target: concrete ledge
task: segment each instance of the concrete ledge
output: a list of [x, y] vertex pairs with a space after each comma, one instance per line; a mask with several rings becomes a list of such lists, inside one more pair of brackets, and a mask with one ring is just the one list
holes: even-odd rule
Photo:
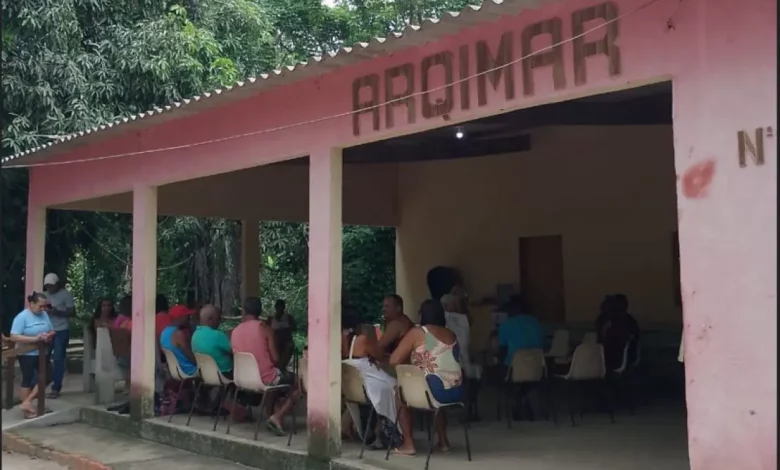
[[306, 454], [298, 451], [277, 449], [259, 442], [253, 442], [224, 435], [213, 435], [193, 429], [189, 430], [175, 425], [153, 421], [133, 421], [128, 416], [120, 415], [96, 408], [80, 408], [80, 421], [87, 424], [116, 432], [123, 433], [176, 448], [203, 455], [239, 463], [253, 468], [281, 470], [328, 470], [333, 469], [344, 470], [363, 469], [372, 467], [356, 467], [338, 462], [319, 461], [312, 459]]
[[32, 443], [10, 432], [2, 432], [2, 447], [4, 451], [9, 451], [23, 454], [40, 459], [49, 460], [73, 470], [111, 470], [111, 467], [99, 462], [77, 454], [71, 454], [56, 450], [46, 448], [38, 444]]

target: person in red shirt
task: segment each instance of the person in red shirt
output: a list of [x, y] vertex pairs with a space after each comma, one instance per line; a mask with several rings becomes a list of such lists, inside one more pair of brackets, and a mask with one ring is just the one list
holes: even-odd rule
[[166, 296], [162, 294], [157, 294], [155, 301], [155, 310], [156, 314], [155, 319], [155, 330], [156, 338], [159, 344], [159, 339], [162, 332], [167, 326], [171, 325], [172, 320], [169, 314], [169, 304]]
[[255, 357], [263, 383], [268, 386], [289, 385], [291, 390], [277, 411], [273, 414], [274, 396], [269, 396], [266, 400], [266, 414], [269, 418], [267, 423], [269, 431], [280, 436], [284, 436], [283, 424], [284, 418], [292, 409], [299, 394], [297, 376], [279, 365], [279, 352], [275, 344], [273, 331], [268, 322], [268, 316], [262, 316], [262, 305], [260, 299], [256, 297], [249, 297], [244, 302], [242, 313], [242, 322], [232, 331], [231, 338], [232, 353], [250, 353]]

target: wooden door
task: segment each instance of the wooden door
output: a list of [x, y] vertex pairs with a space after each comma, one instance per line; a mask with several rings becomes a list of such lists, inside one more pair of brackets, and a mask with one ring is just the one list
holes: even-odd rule
[[519, 257], [521, 293], [524, 297], [530, 311], [535, 314], [540, 321], [547, 323], [565, 323], [564, 279], [562, 247], [562, 236], [540, 236], [538, 237], [520, 237], [519, 242]]

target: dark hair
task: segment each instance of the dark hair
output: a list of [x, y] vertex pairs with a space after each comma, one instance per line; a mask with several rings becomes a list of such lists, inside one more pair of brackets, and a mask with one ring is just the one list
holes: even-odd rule
[[442, 327], [446, 326], [446, 320], [445, 313], [440, 301], [428, 299], [421, 304], [420, 311], [420, 326], [433, 325]]
[[36, 304], [43, 300], [47, 299], [46, 295], [43, 293], [34, 291], [28, 296], [27, 297], [27, 301], [30, 303], [34, 303]]
[[247, 297], [244, 301], [243, 306], [243, 310], [244, 314], [250, 315], [254, 317], [259, 317], [262, 312], [262, 304], [261, 300], [257, 297]]
[[286, 309], [286, 302], [282, 299], [277, 299], [274, 305], [275, 312], [275, 316], [277, 319], [281, 319], [281, 318], [284, 313]]
[[343, 306], [341, 310], [341, 325], [343, 330], [351, 330], [356, 331], [360, 323], [359, 315], [355, 309], [349, 306]]
[[614, 304], [616, 309], [622, 313], [627, 311], [629, 306], [628, 300], [626, 294], [619, 293], [612, 296]]
[[391, 294], [386, 296], [386, 298], [391, 299], [399, 309], [403, 310], [403, 300], [401, 296], [397, 294]]
[[[117, 315], [116, 309], [113, 301], [107, 297], [103, 297], [98, 300], [89, 326], [93, 339], [96, 338], [96, 333], [95, 320], [99, 318], [102, 312], [102, 304], [105, 302], [110, 302], [111, 304], [110, 318], [114, 319]], [[92, 346], [95, 346], [94, 341]]]
[[161, 312], [165, 312], [169, 310], [169, 303], [167, 297], [163, 294], [157, 294], [155, 301], [155, 313]]
[[130, 292], [121, 298], [119, 302], [118, 307], [119, 313], [128, 316], [132, 316], [132, 296]]
[[508, 316], [516, 316], [521, 315], [527, 312], [524, 298], [518, 294], [514, 294], [510, 299], [507, 305], [507, 312]]

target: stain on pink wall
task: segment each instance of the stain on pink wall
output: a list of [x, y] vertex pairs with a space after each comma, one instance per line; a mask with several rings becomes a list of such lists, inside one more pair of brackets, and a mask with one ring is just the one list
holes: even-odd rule
[[[618, 75], [603, 55], [586, 59], [586, 84], [575, 83], [572, 43], [562, 46], [565, 87], [555, 87], [553, 67], [545, 66], [532, 69], [534, 95], [528, 97], [518, 89], [508, 101], [505, 86], [487, 87], [484, 106], [479, 106], [475, 80], [468, 84], [472, 104], [467, 111], [454, 104], [447, 117], [425, 118], [421, 104], [414, 107], [414, 124], [408, 124], [408, 109], [393, 107], [394, 128], [386, 130], [387, 113], [380, 113], [380, 131], [363, 133], [355, 139], [352, 118], [347, 116], [301, 127], [163, 153], [95, 162], [33, 169], [31, 181], [33, 203], [49, 205], [127, 191], [135, 184], [158, 185], [232, 171], [308, 154], [313, 149], [346, 146], [544, 103], [667, 79], [673, 79], [676, 170], [683, 185], [690, 168], [699, 168], [692, 189], [679, 188], [680, 240], [686, 346], [687, 399], [691, 466], [693, 470], [767, 469], [776, 467], [776, 254], [776, 143], [767, 136], [765, 164], [739, 166], [736, 133], [770, 126], [777, 130], [777, 4], [775, 0], [660, 0], [644, 10], [621, 20], [614, 43], [621, 51]], [[352, 81], [376, 72], [382, 81], [386, 69], [409, 63], [418, 67], [427, 56], [451, 50], [454, 70], [461, 70], [460, 48], [473, 48], [481, 40], [495, 53], [502, 35], [512, 31], [516, 58], [522, 29], [533, 23], [559, 17], [562, 38], [571, 37], [573, 11], [600, 3], [577, 0], [557, 3], [465, 30], [434, 42], [238, 102], [70, 152], [57, 160], [76, 159], [170, 146], [272, 128], [349, 111], [352, 106]], [[614, 2], [620, 14], [632, 11], [645, 1], [630, 0]], [[445, 74], [439, 73], [428, 80], [431, 87], [441, 86]], [[542, 34], [533, 43], [534, 49], [550, 43]], [[515, 78], [522, 77], [522, 65], [512, 67]], [[420, 90], [419, 73], [414, 78], [415, 89]], [[603, 30], [592, 34], [594, 41], [603, 36]], [[474, 72], [473, 49], [468, 69]], [[361, 118], [361, 127], [373, 124]], [[312, 250], [330, 247], [312, 245]]]

